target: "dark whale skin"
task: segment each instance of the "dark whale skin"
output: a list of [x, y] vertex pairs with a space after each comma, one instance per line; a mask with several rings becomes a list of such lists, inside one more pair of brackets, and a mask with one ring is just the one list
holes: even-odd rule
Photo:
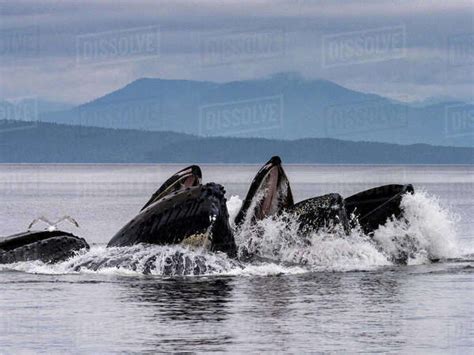
[[231, 257], [235, 257], [237, 250], [231, 228], [228, 221], [229, 217], [225, 197], [225, 190], [220, 184], [209, 183], [204, 185], [194, 186], [169, 194], [150, 205], [142, 211], [121, 229], [117, 233], [108, 243], [108, 247], [120, 247], [134, 245], [140, 243], [164, 245], [179, 244], [189, 236], [209, 232], [212, 251], [221, 251], [226, 253]]
[[55, 231], [30, 231], [13, 235], [5, 238], [0, 239], [0, 264], [4, 264], [25, 261], [33, 261], [38, 260], [47, 263], [54, 263], [66, 260], [74, 255], [78, 251], [82, 249], [89, 249], [89, 245], [84, 239], [67, 232], [57, 230]]
[[201, 184], [202, 177], [202, 173], [200, 168], [196, 165], [192, 165], [181, 170], [176, 173], [163, 183], [163, 184], [151, 197], [141, 210], [145, 209], [150, 205], [157, 201], [163, 197], [169, 194], [180, 190], [188, 187], [197, 186]]
[[[379, 226], [384, 224], [390, 217], [403, 218], [403, 212], [400, 205], [404, 194], [414, 192], [413, 186], [409, 184], [405, 185], [384, 185], [360, 192], [345, 199], [336, 193], [332, 193], [307, 199], [298, 203], [294, 203], [289, 181], [283, 168], [281, 160], [278, 156], [274, 156], [264, 165], [260, 168], [253, 180], [240, 210], [235, 219], [235, 223], [238, 228], [249, 215], [251, 224], [272, 215], [278, 215], [282, 212], [286, 212], [299, 222], [299, 232], [305, 233], [325, 229], [333, 232], [341, 226], [347, 235], [359, 223], [363, 231], [367, 234], [373, 233]], [[264, 203], [256, 201], [254, 209], [250, 210], [254, 200], [260, 194], [262, 194]], [[274, 193], [281, 190], [282, 194]]]
[[299, 223], [299, 231], [303, 233], [308, 233], [322, 229], [326, 229], [328, 231], [333, 231], [339, 226], [341, 226], [343, 231], [347, 233], [350, 231], [349, 221], [346, 212], [344, 200], [338, 193], [332, 193], [321, 196], [311, 198], [297, 203], [285, 210], [296, 218]]
[[401, 201], [404, 195], [408, 193], [413, 194], [415, 190], [411, 184], [401, 185], [394, 184], [390, 185], [384, 185], [360, 192], [347, 198], [344, 201], [348, 217], [354, 213], [362, 229], [366, 233], [371, 233], [376, 230], [379, 226], [385, 224], [388, 218], [393, 217], [397, 219], [403, 217], [403, 212], [401, 208]]

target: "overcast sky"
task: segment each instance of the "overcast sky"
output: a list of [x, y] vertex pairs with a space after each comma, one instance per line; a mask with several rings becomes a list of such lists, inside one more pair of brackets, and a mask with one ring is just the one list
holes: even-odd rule
[[119, 88], [138, 78], [151, 77], [204, 80], [220, 82], [264, 77], [279, 72], [296, 72], [307, 78], [324, 78], [348, 87], [408, 101], [443, 96], [466, 100], [473, 100], [474, 32], [473, 23], [474, 1], [393, 0], [379, 1], [254, 0], [144, 1], [66, 1], [17, 0], [0, 3], [0, 98], [36, 97], [61, 102], [82, 103]]

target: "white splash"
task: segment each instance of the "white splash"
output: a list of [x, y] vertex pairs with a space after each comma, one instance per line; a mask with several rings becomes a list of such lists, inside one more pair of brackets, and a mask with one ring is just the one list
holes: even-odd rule
[[384, 225], [378, 228], [374, 234], [374, 239], [381, 247], [386, 254], [394, 256], [402, 252], [409, 253], [412, 263], [416, 263], [425, 262], [429, 259], [438, 259], [459, 257], [461, 253], [459, 249], [456, 234], [456, 226], [460, 221], [460, 217], [441, 205], [439, 199], [423, 191], [420, 191], [412, 195], [410, 194], [405, 195], [402, 200], [401, 206], [404, 211], [404, 215], [405, 219], [395, 220], [390, 220]]
[[[39, 262], [23, 262], [0, 266], [0, 271], [13, 270], [31, 273], [58, 274], [81, 273], [91, 273], [134, 276], [146, 274], [162, 276], [231, 275], [267, 275], [290, 274], [327, 270], [334, 271], [368, 270], [386, 265], [391, 265], [401, 252], [409, 254], [409, 264], [424, 263], [431, 259], [460, 257], [461, 253], [456, 242], [456, 228], [459, 218], [441, 205], [438, 199], [423, 192], [418, 192], [413, 195], [406, 195], [402, 201], [405, 219], [401, 220], [390, 220], [370, 237], [366, 235], [356, 228], [349, 234], [320, 231], [307, 235], [298, 234], [298, 223], [288, 215], [264, 219], [252, 225], [245, 223], [235, 236], [239, 252], [240, 261], [228, 258], [225, 253], [213, 253], [203, 249], [194, 249], [180, 245], [161, 246], [153, 245], [140, 245], [118, 248], [107, 248], [103, 246], [94, 246], [88, 251], [82, 251], [66, 261], [52, 265]], [[237, 196], [232, 196], [227, 203], [232, 222], [242, 205], [242, 200]], [[247, 255], [256, 256], [251, 263], [244, 260]]]
[[408, 256], [408, 264], [425, 263], [435, 259], [456, 258], [461, 256], [456, 237], [456, 227], [460, 218], [441, 205], [439, 199], [422, 191], [404, 196], [401, 204], [405, 218], [400, 220], [389, 220], [371, 236], [366, 235], [358, 228], [353, 229], [350, 235], [345, 235], [342, 231], [338, 233], [322, 231], [303, 236], [297, 232], [299, 224], [287, 215], [265, 219], [252, 226], [245, 224], [235, 236], [240, 256], [254, 255], [280, 263], [301, 265], [311, 271], [328, 270], [338, 271], [357, 270], [365, 270], [385, 265], [391, 265], [404, 255]]
[[247, 255], [254, 255], [280, 263], [303, 266], [309, 271], [333, 270], [331, 271], [364, 270], [391, 264], [385, 255], [379, 251], [373, 242], [366, 236], [356, 230], [349, 235], [345, 235], [343, 231], [336, 232], [320, 231], [302, 236], [298, 231], [298, 223], [288, 215], [283, 215], [276, 218], [268, 218], [259, 222], [252, 227], [243, 228], [236, 236], [236, 240], [239, 247], [239, 254], [242, 258]]
[[231, 225], [232, 228], [234, 228], [234, 221], [242, 205], [243, 201], [236, 195], [234, 195], [230, 197], [230, 198], [227, 202], [227, 207], [229, 214], [229, 221]]

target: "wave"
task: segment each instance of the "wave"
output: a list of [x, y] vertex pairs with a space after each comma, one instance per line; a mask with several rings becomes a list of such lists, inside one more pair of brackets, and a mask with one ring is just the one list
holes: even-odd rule
[[[193, 249], [180, 245], [161, 246], [153, 245], [138, 245], [130, 247], [110, 248], [103, 246], [94, 246], [88, 251], [82, 251], [65, 262], [51, 265], [38, 262], [23, 262], [0, 266], [0, 271], [12, 270], [33, 273], [55, 274], [86, 273], [129, 275], [185, 276], [198, 275], [272, 275], [301, 273], [319, 271], [345, 271], [366, 270], [393, 265], [400, 255], [406, 256], [409, 264], [421, 264], [440, 259], [454, 259], [462, 257], [462, 249], [457, 245], [456, 228], [460, 218], [448, 209], [442, 206], [438, 198], [422, 191], [404, 197], [401, 204], [404, 211], [404, 218], [400, 220], [389, 220], [375, 232], [373, 236], [367, 236], [358, 228], [354, 228], [348, 236], [343, 231], [329, 232], [323, 230], [305, 235], [297, 234], [298, 222], [285, 215], [265, 219], [252, 226], [245, 224], [235, 235], [239, 253], [239, 260], [229, 259], [225, 253], [212, 253], [205, 249]], [[242, 203], [238, 196], [232, 196], [227, 203], [231, 218], [236, 215]], [[254, 256], [250, 261], [246, 261], [249, 255]]]

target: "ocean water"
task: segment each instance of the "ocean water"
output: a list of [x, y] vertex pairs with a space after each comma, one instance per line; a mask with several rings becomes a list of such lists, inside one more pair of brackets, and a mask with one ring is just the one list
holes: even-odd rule
[[[296, 201], [330, 192], [338, 192], [346, 196], [371, 187], [392, 183], [413, 183], [416, 194], [405, 198], [402, 203], [409, 223], [389, 222], [376, 232], [373, 240], [356, 231], [346, 238], [323, 233], [308, 236], [309, 243], [300, 243], [293, 228], [277, 220], [265, 220], [259, 226], [264, 234], [250, 245], [264, 257], [259, 262], [244, 263], [202, 250], [190, 250], [181, 246], [116, 248], [106, 249], [105, 245], [118, 229], [131, 219], [165, 179], [184, 166], [178, 165], [0, 165], [0, 235], [5, 236], [25, 230], [33, 218], [43, 215], [51, 219], [70, 214], [80, 223], [79, 230], [66, 224], [60, 226], [88, 239], [92, 248], [60, 264], [50, 265], [34, 262], [0, 265], [0, 353], [36, 352], [65, 353], [189, 351], [272, 352], [367, 352], [474, 353], [474, 168], [467, 166], [285, 166]], [[221, 183], [226, 187], [229, 213], [235, 215], [259, 166], [249, 165], [202, 165], [203, 180]], [[393, 265], [390, 258], [406, 235], [417, 245], [407, 266]], [[185, 259], [186, 268], [170, 268], [166, 260], [177, 253]], [[239, 246], [249, 247], [248, 234], [235, 236]], [[197, 262], [206, 266], [201, 275], [191, 275]], [[440, 258], [440, 263], [430, 263], [430, 258]]]

